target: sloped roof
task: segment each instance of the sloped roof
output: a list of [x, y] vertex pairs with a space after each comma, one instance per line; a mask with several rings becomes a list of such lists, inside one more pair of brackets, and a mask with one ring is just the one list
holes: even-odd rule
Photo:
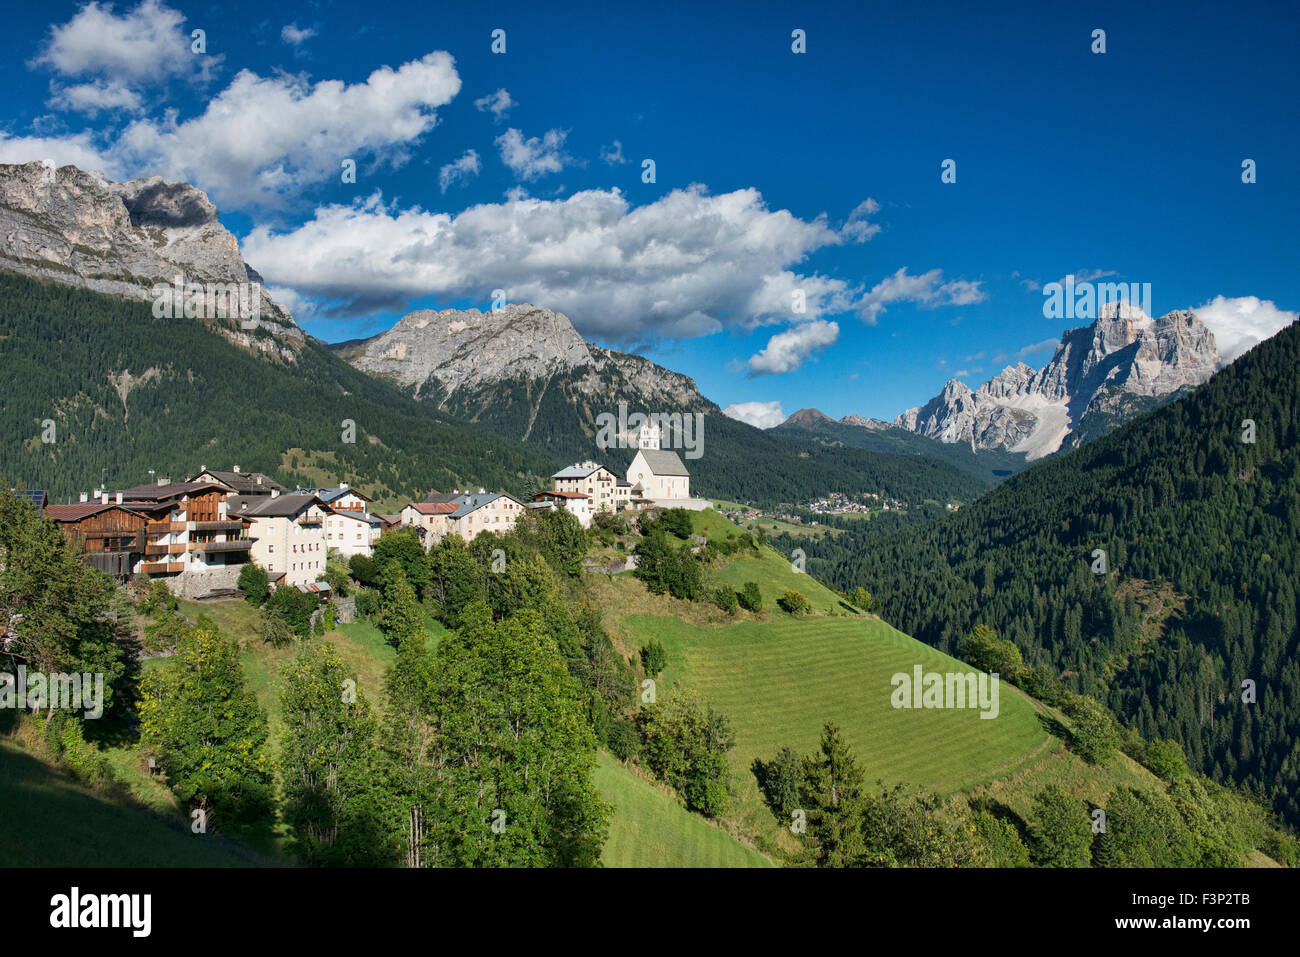
[[686, 476], [690, 474], [675, 452], [666, 450], [644, 449], [638, 451], [644, 458], [652, 473], [659, 476]]
[[458, 519], [501, 498], [506, 498], [513, 502], [514, 500], [503, 493], [485, 493], [481, 494], [471, 494], [463, 496], [456, 511], [452, 513], [452, 517]]
[[213, 482], [195, 481], [169, 482], [164, 484], [148, 483], [123, 490], [122, 494], [126, 501], [159, 501], [210, 490], [221, 490], [221, 485]]
[[384, 524], [383, 519], [367, 514], [353, 510], [338, 508], [330, 508], [331, 514], [355, 520], [371, 526], [376, 526]]
[[274, 491], [285, 492], [286, 488], [261, 472], [238, 472], [231, 470], [204, 469], [189, 481], [197, 481], [200, 475], [207, 475], [237, 492], [243, 494], [264, 495]]
[[455, 502], [432, 502], [410, 503], [406, 506], [414, 509], [421, 514], [427, 515], [448, 514], [455, 512], [458, 506]]
[[319, 499], [315, 494], [288, 494], [264, 499], [259, 505], [250, 508], [239, 514], [253, 517], [286, 517], [294, 515], [313, 504], [320, 503]]
[[450, 493], [443, 493], [432, 491], [423, 502], [425, 504], [430, 503], [443, 504], [452, 502], [460, 498], [463, 493], [454, 492]]
[[372, 501], [369, 497], [357, 490], [349, 487], [340, 487], [336, 488], [327, 488], [295, 489], [295, 494], [314, 494], [324, 502], [330, 504], [337, 500], [350, 494], [367, 501]]
[[120, 505], [113, 502], [107, 504], [98, 501], [92, 502], [60, 505], [54, 504], [47, 506], [45, 510], [50, 517], [59, 522], [74, 522], [99, 513], [113, 509], [119, 509], [135, 515], [141, 515], [142, 513], [126, 505]]
[[585, 478], [598, 471], [602, 470], [605, 466], [601, 465], [588, 466], [586, 465], [574, 465], [565, 468], [553, 475], [552, 478], [557, 479], [578, 479]]

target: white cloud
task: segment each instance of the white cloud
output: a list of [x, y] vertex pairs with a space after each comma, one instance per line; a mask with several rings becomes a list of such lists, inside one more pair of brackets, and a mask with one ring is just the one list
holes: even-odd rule
[[[1111, 277], [1118, 275], [1117, 271], [1113, 270], [1087, 269], [1082, 269], [1072, 275], [1074, 283], [1089, 283], [1101, 279]], [[1060, 278], [1057, 282], [1064, 285], [1071, 276], [1065, 276]]]
[[904, 266], [872, 288], [864, 298], [860, 310], [863, 319], [869, 324], [875, 324], [880, 314], [884, 312], [887, 304], [898, 302], [915, 302], [927, 308], [951, 305], [965, 305], [980, 302], [987, 298], [978, 281], [956, 280], [945, 282], [941, 269], [933, 269], [921, 275], [909, 275]]
[[115, 82], [97, 80], [92, 82], [64, 86], [52, 85], [49, 105], [57, 109], [83, 113], [93, 117], [102, 111], [122, 110], [129, 112], [138, 112], [142, 106], [142, 97], [138, 92]]
[[1209, 302], [1192, 310], [1214, 335], [1222, 363], [1226, 365], [1262, 341], [1269, 338], [1288, 325], [1296, 321], [1298, 313], [1279, 309], [1273, 301], [1260, 299], [1253, 296], [1230, 298], [1219, 295]]
[[45, 43], [32, 65], [47, 67], [66, 78], [101, 77], [111, 85], [137, 88], [160, 85], [175, 77], [205, 79], [221, 62], [222, 56], [192, 53], [190, 33], [182, 28], [186, 16], [154, 0], [145, 0], [134, 9], [119, 16], [114, 13], [112, 4], [87, 3], [65, 24], [52, 26]]
[[316, 35], [317, 31], [313, 28], [299, 28], [295, 22], [284, 26], [281, 32], [281, 38], [283, 42], [296, 47], [299, 46], [307, 40]]
[[508, 111], [518, 105], [517, 101], [513, 100], [507, 90], [502, 88], [493, 93], [475, 100], [473, 105], [481, 112], [491, 112], [495, 120], [500, 121]]
[[547, 175], [559, 172], [573, 160], [562, 150], [568, 131], [553, 129], [546, 132], [541, 138], [533, 137], [525, 139], [521, 131], [515, 128], [511, 128], [495, 139], [503, 163], [522, 180], [531, 181]]
[[23, 163], [46, 160], [53, 162], [55, 166], [74, 165], [86, 171], [101, 171], [111, 178], [121, 178], [123, 171], [115, 159], [102, 153], [85, 133], [59, 137], [11, 137], [0, 131], [0, 163]]
[[621, 165], [628, 162], [622, 151], [622, 145], [620, 140], [615, 139], [611, 145], [607, 146], [602, 146], [600, 153], [600, 159], [606, 163], [612, 165]]
[[881, 226], [867, 222], [867, 217], [879, 211], [880, 205], [874, 199], [868, 198], [855, 207], [841, 231], [845, 238], [851, 241], [862, 242], [870, 239], [881, 231]]
[[837, 342], [839, 329], [838, 324], [832, 321], [815, 320], [798, 325], [772, 336], [765, 348], [748, 360], [748, 368], [753, 375], [786, 373], [798, 368], [813, 352]]
[[[1059, 339], [1054, 338], [1050, 338], [1034, 344], [1028, 345], [1016, 351], [1014, 356], [1017, 360], [1021, 360], [1029, 356], [1051, 350], [1054, 351], [1060, 344]], [[999, 360], [995, 357], [995, 362], [1004, 360]]]
[[792, 291], [804, 291], [807, 321], [855, 308], [855, 293], [844, 281], [790, 268], [818, 249], [846, 242], [822, 217], [805, 222], [785, 210], [769, 210], [758, 190], [746, 189], [714, 196], [698, 184], [634, 209], [619, 190], [588, 190], [554, 201], [523, 197], [473, 206], [456, 215], [389, 207], [378, 194], [352, 204], [318, 207], [313, 218], [291, 231], [275, 234], [265, 227], [254, 229], [244, 242], [245, 257], [272, 282], [345, 306], [351, 314], [406, 307], [414, 297], [489, 299], [492, 289], [503, 288], [512, 302], [530, 301], [566, 313], [583, 334], [628, 345], [652, 337], [687, 337], [707, 334], [729, 326], [745, 329], [791, 320]]
[[365, 82], [349, 85], [333, 79], [310, 83], [303, 77], [284, 75], [266, 78], [242, 70], [227, 88], [210, 101], [203, 115], [181, 122], [171, 115], [161, 121], [139, 120], [126, 128], [111, 151], [124, 165], [166, 178], [194, 182], [224, 202], [274, 204], [306, 186], [338, 176], [342, 159], [370, 157], [399, 166], [407, 157], [406, 148], [436, 125], [435, 109], [449, 103], [462, 85], [449, 54], [436, 51], [395, 69], [383, 67], [372, 72]]
[[783, 411], [779, 401], [764, 402], [760, 401], [753, 401], [733, 404], [724, 409], [723, 414], [729, 417], [761, 429], [769, 429], [781, 424], [787, 417]]
[[445, 194], [450, 186], [455, 183], [468, 180], [480, 172], [481, 164], [478, 154], [475, 150], [469, 149], [457, 160], [441, 167], [439, 174], [439, 183], [441, 192]]

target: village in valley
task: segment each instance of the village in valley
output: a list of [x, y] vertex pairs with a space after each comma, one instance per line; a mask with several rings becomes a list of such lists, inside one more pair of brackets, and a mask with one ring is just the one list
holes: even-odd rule
[[372, 498], [342, 480], [336, 487], [288, 488], [261, 472], [202, 467], [184, 482], [165, 478], [117, 491], [101, 488], [81, 494], [77, 503], [51, 504], [43, 491], [26, 491], [28, 499], [61, 527], [72, 543], [85, 546], [85, 562], [122, 580], [141, 575], [160, 580], [178, 597], [195, 599], [233, 596], [243, 568], [251, 563], [266, 571], [271, 589], [287, 586], [328, 599], [331, 586], [324, 580], [327, 557], [369, 556], [385, 531], [414, 527], [427, 550], [453, 534], [469, 542], [484, 532], [505, 533], [528, 514], [559, 510], [570, 512], [585, 529], [591, 527], [597, 513], [672, 507], [701, 510], [713, 504], [690, 496], [690, 474], [676, 452], [660, 448], [661, 431], [649, 424], [640, 430], [636, 455], [622, 475], [593, 460], [569, 466], [552, 475], [553, 486], [522, 501], [505, 492], [481, 488], [431, 492], [420, 502], [411, 501], [392, 514], [372, 511]]

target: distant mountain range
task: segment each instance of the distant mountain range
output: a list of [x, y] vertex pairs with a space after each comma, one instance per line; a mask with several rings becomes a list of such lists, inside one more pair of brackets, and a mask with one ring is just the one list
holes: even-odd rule
[[1208, 380], [1221, 364], [1214, 336], [1192, 311], [1177, 311], [1153, 320], [1136, 306], [1110, 302], [1091, 326], [1067, 331], [1050, 363], [1037, 371], [1023, 362], [1009, 367], [974, 391], [958, 379], [951, 379], [934, 399], [899, 415], [894, 424], [909, 431], [947, 443], [960, 443], [976, 450], [999, 449], [1023, 454], [1032, 461], [1106, 432], [1127, 419]]
[[[543, 484], [558, 465], [597, 457], [619, 471], [632, 459], [632, 448], [597, 446], [598, 416], [619, 410], [703, 416], [702, 457], [686, 457], [696, 494], [739, 501], [798, 502], [834, 491], [883, 493], [905, 501], [972, 500], [991, 483], [936, 457], [885, 453], [798, 436], [774, 436], [727, 417], [698, 391], [693, 380], [640, 357], [587, 344], [563, 315], [522, 303], [482, 314], [476, 310], [413, 313], [380, 337], [328, 347], [301, 330], [288, 312], [262, 290], [260, 316], [254, 327], [225, 315], [159, 317], [146, 305], [179, 275], [189, 284], [261, 284], [205, 194], [186, 184], [153, 179], [116, 183], [74, 167], [0, 163], [0, 271], [8, 298], [1, 309], [0, 374], [26, 387], [1, 402], [8, 442], [0, 460], [6, 478], [67, 496], [101, 479], [127, 485], [143, 480], [149, 469], [178, 475], [202, 463], [237, 464], [274, 474], [284, 483], [318, 484], [343, 478], [388, 501], [452, 486], [491, 485], [520, 494]], [[45, 419], [54, 419], [59, 440], [47, 445], [39, 439]], [[349, 421], [356, 427], [356, 442], [339, 441]]]
[[880, 420], [850, 414], [837, 421], [816, 409], [810, 408], [795, 412], [779, 425], [768, 431], [772, 434], [791, 439], [810, 439], [822, 443], [897, 455], [941, 460], [987, 484], [991, 485], [1026, 467], [1026, 455], [996, 449], [977, 451], [966, 445], [941, 443]]
[[484, 312], [477, 309], [413, 312], [378, 336], [336, 344], [333, 349], [357, 369], [389, 380], [445, 413], [459, 416], [568, 461], [600, 458], [619, 470], [632, 459], [632, 449], [598, 449], [598, 416], [616, 413], [621, 402], [631, 411], [700, 414], [704, 423], [703, 456], [685, 461], [692, 474], [692, 491], [734, 500], [768, 502], [795, 501], [830, 491], [881, 491], [906, 501], [972, 499], [997, 479], [987, 467], [958, 467], [950, 450], [939, 443], [909, 435], [911, 445], [876, 445], [832, 440], [792, 429], [763, 431], [725, 416], [717, 405], [699, 393], [694, 380], [640, 357], [586, 343], [566, 316], [527, 302]]
[[[618, 470], [631, 460], [632, 448], [598, 448], [599, 418], [619, 410], [703, 416], [705, 435], [702, 457], [688, 460], [699, 494], [754, 501], [792, 501], [830, 491], [887, 493], [906, 501], [968, 500], [1030, 461], [1105, 432], [1126, 419], [1208, 378], [1220, 364], [1212, 335], [1191, 312], [1172, 313], [1155, 321], [1131, 308], [1110, 308], [1090, 327], [1066, 333], [1053, 360], [1040, 372], [1020, 363], [973, 391], [955, 379], [936, 398], [889, 423], [853, 415], [836, 422], [810, 408], [765, 432], [731, 419], [699, 391], [694, 380], [641, 357], [587, 343], [563, 314], [524, 302], [495, 310], [417, 310], [377, 337], [327, 346], [302, 332], [287, 310], [262, 291], [259, 320], [253, 329], [231, 318], [193, 318], [233, 345], [277, 364], [317, 366], [325, 349], [397, 394], [418, 400], [422, 415], [441, 422], [464, 421], [477, 433], [494, 433], [561, 463], [600, 457]], [[0, 270], [139, 301], [156, 300], [159, 283], [261, 284], [202, 190], [154, 178], [115, 183], [72, 166], [0, 165]], [[174, 371], [124, 360], [108, 373], [125, 406], [125, 393], [143, 395]], [[406, 484], [389, 478], [381, 484], [395, 491]], [[286, 434], [282, 448], [300, 447]], [[453, 471], [469, 478], [458, 459]]]

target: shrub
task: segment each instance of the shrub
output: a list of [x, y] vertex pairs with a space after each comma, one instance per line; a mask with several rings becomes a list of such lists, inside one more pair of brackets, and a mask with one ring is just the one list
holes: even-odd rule
[[778, 604], [782, 609], [791, 614], [797, 616], [806, 614], [811, 611], [811, 606], [807, 598], [802, 593], [795, 590], [787, 590], [778, 600]]
[[1025, 670], [1020, 651], [1013, 642], [999, 637], [995, 631], [984, 625], [977, 625], [973, 631], [959, 643], [959, 657], [978, 669], [992, 674], [996, 673], [1003, 679], [1017, 683]]
[[637, 713], [636, 722], [642, 741], [642, 758], [648, 768], [677, 791], [689, 809], [710, 816], [716, 816], [725, 810], [728, 802], [729, 768], [727, 753], [734, 744], [734, 735], [726, 717], [708, 707], [696, 693], [673, 687], [663, 702], [645, 707]]
[[247, 601], [255, 607], [260, 607], [267, 599], [269, 592], [269, 576], [265, 570], [250, 560], [242, 568], [237, 582], [237, 586]]
[[155, 579], [150, 581], [145, 594], [139, 605], [139, 610], [146, 615], [169, 614], [179, 608], [178, 600], [161, 579]]
[[179, 640], [190, 627], [183, 617], [172, 614], [168, 614], [159, 617], [144, 628], [144, 648], [150, 652], [159, 652], [176, 647]]
[[637, 756], [640, 750], [640, 738], [633, 722], [626, 718], [620, 717], [610, 721], [606, 729], [605, 739], [606, 745], [611, 753], [621, 761], [627, 761]]
[[645, 583], [652, 592], [660, 594], [666, 591], [676, 598], [687, 600], [699, 600], [703, 591], [703, 578], [700, 564], [688, 545], [676, 546], [661, 532], [656, 529], [646, 536], [638, 545], [636, 551], [639, 560], [634, 575]]
[[693, 530], [692, 516], [689, 510], [681, 508], [670, 508], [663, 512], [657, 524], [660, 527], [681, 539], [689, 538]]
[[847, 597], [850, 603], [862, 611], [872, 611], [875, 607], [875, 602], [870, 592], [863, 587], [859, 586], [853, 589]]
[[261, 631], [263, 639], [267, 644], [277, 648], [285, 646], [293, 640], [294, 632], [283, 612], [279, 609], [269, 605], [262, 610], [261, 619]]
[[762, 597], [757, 583], [751, 581], [744, 584], [738, 595], [738, 601], [741, 607], [752, 612], [759, 612], [762, 608]]
[[319, 596], [314, 593], [300, 591], [296, 588], [286, 585], [276, 589], [266, 603], [266, 607], [278, 611], [295, 634], [302, 638], [309, 638], [312, 634], [312, 614], [320, 604]]
[[372, 619], [378, 612], [380, 605], [380, 598], [379, 593], [376, 589], [368, 587], [360, 590], [356, 597], [356, 608], [359, 615]]
[[739, 602], [736, 592], [728, 586], [721, 586], [715, 590], [713, 597], [714, 603], [721, 609], [731, 616], [736, 614], [739, 606]]
[[757, 758], [753, 761], [752, 770], [767, 804], [779, 821], [788, 823], [791, 813], [798, 808], [800, 801], [800, 790], [803, 783], [803, 764], [799, 756], [788, 746], [783, 748], [772, 761], [765, 762]]
[[657, 640], [652, 639], [649, 643], [640, 649], [640, 656], [647, 675], [654, 676], [659, 675], [668, 664], [668, 657], [665, 647]]
[[1070, 738], [1071, 747], [1090, 763], [1098, 764], [1108, 761], [1118, 749], [1120, 742], [1120, 735], [1117, 723], [1108, 709], [1093, 698], [1083, 695], [1071, 695], [1062, 706], [1062, 711], [1074, 722]]

